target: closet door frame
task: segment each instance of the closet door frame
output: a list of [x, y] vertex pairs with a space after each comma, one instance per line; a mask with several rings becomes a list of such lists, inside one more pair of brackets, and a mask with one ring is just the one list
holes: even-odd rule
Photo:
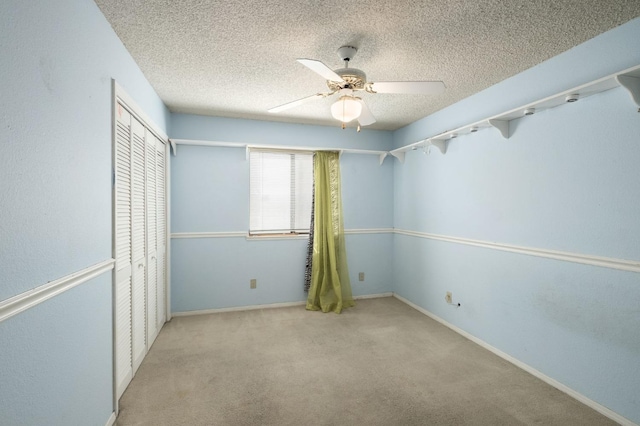
[[[112, 80], [111, 128], [112, 132], [112, 221], [112, 253], [114, 260], [116, 256], [116, 203], [115, 172], [116, 158], [117, 112], [118, 104], [123, 105], [129, 113], [139, 121], [157, 138], [164, 143], [165, 157], [165, 217], [166, 221], [165, 228], [165, 235], [157, 235], [157, 239], [163, 238], [166, 247], [164, 283], [165, 302], [164, 306], [166, 321], [171, 320], [170, 307], [170, 267], [169, 238], [170, 234], [169, 211], [169, 150], [170, 143], [167, 135], [145, 114], [143, 110], [113, 78]], [[112, 377], [113, 409], [117, 416], [119, 411], [118, 402], [119, 398], [118, 389], [116, 363], [117, 358], [116, 323], [117, 310], [116, 289], [116, 272], [115, 267], [112, 274], [112, 348], [113, 352], [112, 361]]]

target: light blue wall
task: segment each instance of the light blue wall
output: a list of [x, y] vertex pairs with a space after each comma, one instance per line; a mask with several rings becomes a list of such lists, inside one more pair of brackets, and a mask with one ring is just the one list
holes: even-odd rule
[[[486, 117], [640, 63], [640, 19], [633, 21], [418, 122], [392, 133], [324, 127], [169, 114], [93, 1], [22, 2], [12, 0], [0, 2], [0, 85], [4, 102], [0, 106], [0, 194], [0, 301], [111, 257], [111, 78], [115, 78], [156, 123], [176, 138], [384, 150]], [[409, 153], [405, 166], [389, 160], [377, 167], [377, 157], [345, 154], [342, 159], [346, 228], [399, 228], [637, 260], [639, 256], [638, 200], [639, 120], [627, 94], [618, 89], [512, 123], [512, 138], [503, 140], [489, 130], [454, 141], [446, 155]], [[638, 274], [388, 234], [348, 235], [349, 265], [355, 295], [394, 291], [630, 419], [639, 422], [640, 286]], [[103, 425], [111, 412], [111, 276], [107, 273], [0, 324], [0, 417], [12, 424]], [[231, 239], [172, 240], [173, 309], [177, 311], [304, 300], [300, 285], [306, 240], [254, 241]], [[248, 167], [241, 150], [179, 146], [179, 157], [172, 157], [172, 232], [247, 230]], [[447, 289], [464, 305], [457, 310], [442, 303]], [[249, 291], [249, 278], [258, 278], [258, 289]], [[357, 282], [358, 271], [366, 272], [366, 282]]]
[[604, 33], [553, 58], [484, 90], [451, 106], [415, 122], [394, 132], [393, 139], [395, 147], [406, 145], [451, 129], [457, 128], [527, 104], [640, 64], [640, 50], [637, 46], [640, 24], [640, 17]]
[[[0, 105], [0, 195], [0, 301], [112, 258], [111, 210], [112, 102], [111, 78], [115, 78], [161, 128], [166, 129], [169, 113], [142, 74], [93, 1], [81, 0], [39, 1], [29, 2], [9, 0], [0, 2], [0, 90], [3, 101]], [[0, 324], [0, 378], [0, 423], [9, 418], [9, 424], [104, 425], [112, 411], [111, 274], [107, 273]]]
[[171, 114], [171, 138], [248, 143], [255, 144], [287, 145], [311, 147], [386, 150], [390, 149], [392, 133], [387, 131], [379, 131], [364, 129], [359, 133], [352, 128], [342, 129], [338, 126], [333, 127], [301, 124], [294, 124], [253, 120], [203, 116], [187, 114]]
[[110, 274], [104, 274], [89, 282], [83, 284], [0, 323], [0, 341], [2, 345], [0, 352], [0, 374], [2, 381], [0, 388], [0, 424], [9, 426], [26, 425], [89, 425], [104, 426], [112, 411], [112, 350], [111, 291], [112, 283]]
[[111, 257], [111, 78], [115, 78], [157, 124], [166, 129], [168, 112], [94, 3], [86, 0], [66, 0], [54, 2], [3, 1], [0, 6], [1, 29], [2, 33], [0, 79], [3, 101], [0, 108], [3, 124], [0, 128], [0, 191], [3, 195], [0, 251], [2, 284], [0, 288], [0, 300], [66, 275]]
[[[172, 310], [176, 312], [306, 300], [302, 289], [307, 240], [247, 241], [245, 237], [172, 240]], [[172, 232], [247, 232], [249, 219], [249, 166], [243, 149], [178, 145], [178, 156], [171, 156], [171, 218]], [[174, 115], [172, 119], [172, 138], [181, 138], [301, 146], [342, 147], [389, 150], [391, 132], [364, 131], [359, 134], [352, 129], [343, 131], [339, 128], [184, 115]], [[391, 228], [393, 221], [393, 162], [387, 159], [380, 167], [378, 155], [344, 154], [341, 159], [345, 224], [346, 229], [370, 229]], [[392, 234], [387, 234], [347, 235], [350, 273], [354, 295], [374, 294], [391, 291], [392, 275]], [[257, 289], [252, 290], [248, 286], [251, 278], [258, 279]], [[365, 282], [358, 282], [358, 272], [365, 272]]]
[[[633, 260], [640, 260], [640, 199], [637, 192], [640, 187], [640, 116], [628, 93], [621, 87], [511, 122], [511, 137], [505, 140], [492, 128], [451, 141], [446, 154], [409, 152], [404, 165], [395, 160], [394, 183], [394, 226], [401, 229], [545, 249]], [[640, 422], [640, 274], [401, 235], [394, 236], [394, 291], [455, 325], [633, 421]], [[454, 128], [639, 64], [640, 19], [636, 19], [527, 71], [394, 133], [395, 145], [411, 143], [450, 128]], [[446, 290], [463, 306], [457, 309], [444, 303]]]

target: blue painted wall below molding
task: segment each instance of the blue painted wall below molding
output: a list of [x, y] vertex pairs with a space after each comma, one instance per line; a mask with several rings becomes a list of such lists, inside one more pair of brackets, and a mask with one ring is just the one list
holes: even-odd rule
[[108, 272], [6, 320], [0, 323], [0, 341], [2, 345], [0, 352], [0, 375], [2, 382], [0, 389], [0, 425], [45, 425], [54, 426], [85, 425], [104, 426], [113, 411], [112, 398], [112, 336], [111, 273]]
[[[171, 312], [178, 312], [301, 301], [305, 299], [303, 287], [307, 240], [249, 241], [244, 237], [222, 238], [173, 239], [171, 243], [172, 261], [172, 277]], [[250, 279], [257, 279], [256, 289], [250, 289]]]
[[[638, 273], [621, 271], [402, 235], [394, 235], [394, 292], [572, 389], [628, 418], [637, 422], [640, 391], [640, 318], [638, 311], [640, 301]], [[461, 303], [459, 309], [447, 304], [444, 299], [447, 290], [452, 293], [454, 303]]]
[[[180, 312], [257, 305], [305, 301], [307, 296], [303, 289], [307, 243], [307, 239], [292, 239], [257, 241], [239, 237], [225, 238], [172, 239], [172, 312]], [[375, 234], [347, 235], [346, 239], [351, 283], [354, 296], [391, 292], [393, 270], [391, 253], [393, 234]], [[257, 279], [257, 289], [250, 289], [250, 279]], [[358, 281], [358, 272], [365, 272], [364, 282]]]

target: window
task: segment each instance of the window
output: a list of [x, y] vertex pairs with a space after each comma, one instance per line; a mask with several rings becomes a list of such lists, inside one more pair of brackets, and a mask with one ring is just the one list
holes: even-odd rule
[[249, 234], [308, 234], [310, 227], [313, 185], [313, 153], [301, 152], [272, 151], [253, 149], [250, 152], [250, 215]]

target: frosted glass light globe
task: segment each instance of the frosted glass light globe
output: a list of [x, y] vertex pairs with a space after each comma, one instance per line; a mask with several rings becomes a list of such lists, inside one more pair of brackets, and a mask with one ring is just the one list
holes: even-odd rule
[[362, 110], [362, 106], [360, 102], [355, 98], [351, 96], [346, 95], [339, 98], [331, 107], [331, 112], [333, 117], [338, 120], [346, 123], [358, 118], [361, 114]]

